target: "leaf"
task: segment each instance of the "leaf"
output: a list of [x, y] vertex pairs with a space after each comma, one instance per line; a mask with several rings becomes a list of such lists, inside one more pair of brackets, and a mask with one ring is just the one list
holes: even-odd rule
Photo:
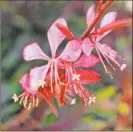
[[53, 113], [51, 113], [46, 117], [44, 117], [44, 124], [48, 126], [49, 125], [54, 124], [57, 118]]
[[106, 87], [104, 89], [100, 90], [97, 91], [96, 96], [97, 97], [97, 101], [100, 101], [108, 99], [116, 94], [116, 90], [117, 90], [115, 86], [110, 86]]

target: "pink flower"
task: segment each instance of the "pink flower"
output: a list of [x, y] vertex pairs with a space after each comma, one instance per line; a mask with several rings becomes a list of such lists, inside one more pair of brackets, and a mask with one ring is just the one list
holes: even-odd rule
[[[124, 60], [124, 58], [120, 56], [117, 52], [107, 45], [105, 44], [101, 44], [99, 41], [105, 36], [112, 31], [110, 30], [107, 31], [103, 32], [103, 34], [102, 35], [98, 34], [94, 35], [96, 36], [91, 36], [84, 39], [82, 45], [83, 52], [88, 56], [89, 56], [93, 48], [95, 48], [99, 57], [100, 60], [104, 67], [106, 73], [108, 73], [111, 77], [112, 78], [113, 78], [111, 74], [108, 70], [102, 58], [102, 56], [104, 57], [107, 62], [111, 67], [112, 68], [115, 70], [114, 66], [109, 62], [111, 61], [115, 64], [120, 67], [120, 70], [124, 70], [126, 66], [126, 64], [124, 64], [120, 65], [116, 60], [117, 57], [123, 58]], [[116, 17], [116, 12], [110, 12], [106, 14], [101, 21], [100, 28], [102, 28], [106, 27], [115, 21]], [[95, 12], [94, 5], [93, 5], [88, 9], [86, 17], [88, 28], [90, 25], [93, 21], [95, 17]], [[92, 33], [93, 34], [95, 28], [93, 28]]]
[[59, 58], [61, 58], [70, 61], [74, 61], [80, 56], [81, 50], [81, 42], [75, 39], [71, 41], [69, 41], [62, 53], [57, 57], [56, 56], [56, 51], [58, 47], [65, 38], [65, 36], [56, 26], [57, 22], [65, 26], [63, 27], [67, 27], [67, 25], [64, 19], [63, 18], [59, 18], [53, 23], [49, 29], [47, 34], [49, 42], [52, 55], [52, 58], [49, 58], [41, 49], [38, 44], [39, 43], [34, 42], [26, 46], [23, 50], [23, 56], [26, 61], [29, 61], [37, 59], [47, 60], [48, 62], [49, 63], [43, 66], [39, 67], [38, 67], [31, 69], [30, 74], [31, 77], [35, 78], [34, 81], [35, 84], [37, 84], [39, 80], [35, 77], [38, 75], [41, 75], [42, 77], [41, 81], [45, 81], [46, 76], [49, 69], [50, 74], [51, 86], [51, 92], [54, 93], [54, 88], [52, 87], [53, 77], [55, 80], [57, 85], [58, 85], [62, 84], [60, 79], [58, 75], [57, 62]]
[[[14, 103], [15, 102], [19, 101], [20, 104], [23, 104], [24, 107], [30, 109], [31, 107], [38, 106], [38, 100], [39, 102], [38, 97], [38, 93], [36, 92], [38, 87], [37, 83], [35, 87], [35, 85], [33, 80], [35, 79], [31, 78], [29, 73], [27, 73], [23, 75], [19, 81], [19, 82], [21, 85], [24, 92], [20, 95], [18, 97], [15, 93], [13, 97], [12, 98], [14, 99]], [[41, 85], [43, 85], [43, 81], [42, 84], [40, 81]], [[38, 78], [39, 80], [39, 75]]]
[[[106, 73], [107, 73], [113, 78], [111, 74], [108, 70], [102, 58], [102, 56], [103, 56], [109, 65], [109, 66], [115, 70], [114, 66], [109, 62], [111, 61], [119, 67], [120, 67], [120, 70], [124, 70], [126, 68], [126, 64], [119, 64], [116, 60], [116, 58], [120, 58], [124, 59], [124, 57], [122, 57], [117, 53], [118, 52], [112, 49], [112, 48], [105, 44], [101, 44], [99, 41], [105, 36], [110, 33], [112, 29], [115, 29], [128, 25], [130, 21], [128, 20], [120, 20], [115, 22], [116, 16], [116, 12], [110, 12], [106, 14], [101, 21], [100, 28], [97, 30], [95, 30], [95, 26], [91, 31], [91, 36], [85, 38], [82, 42], [82, 48], [84, 53], [85, 53], [88, 57], [94, 48], [95, 48], [98, 54], [100, 60], [104, 67]], [[88, 10], [86, 15], [86, 19], [88, 28], [94, 21], [96, 15], [95, 12], [95, 5], [92, 5]], [[74, 38], [69, 29], [65, 27], [61, 24], [58, 23], [56, 26], [61, 30], [68, 39], [72, 39]]]
[[101, 80], [100, 75], [100, 74], [91, 70], [79, 69], [80, 68], [89, 68], [95, 66], [99, 61], [99, 60], [95, 55], [91, 54], [90, 56], [82, 55], [79, 60], [75, 63], [70, 62], [66, 61], [63, 61], [63, 63], [61, 59], [62, 64], [62, 68], [65, 68], [65, 78], [64, 76], [65, 84], [67, 85], [63, 85], [61, 88], [60, 93], [60, 101], [62, 104], [66, 104], [64, 100], [64, 98], [65, 98], [71, 102], [72, 104], [75, 103], [75, 97], [73, 101], [73, 96], [74, 98], [75, 94], [78, 94], [85, 105], [87, 105], [89, 101], [89, 97], [90, 98], [94, 96], [82, 86], [85, 84], [91, 84]]
[[[56, 23], [60, 23], [66, 27], [68, 26], [63, 18], [59, 18], [53, 23], [49, 29], [47, 34], [49, 42], [52, 55], [52, 58], [50, 58], [42, 51], [37, 42], [34, 42], [24, 47], [23, 52], [23, 56], [26, 61], [29, 61], [37, 59], [47, 60], [48, 62], [49, 63], [45, 65], [40, 67], [36, 67], [30, 70], [30, 72], [25, 74], [19, 81], [22, 86], [24, 93], [18, 96], [15, 93], [13, 97], [13, 98], [15, 102], [19, 100], [20, 98], [20, 104], [23, 103], [24, 107], [27, 108], [28, 100], [30, 98], [28, 108], [29, 109], [36, 104], [37, 107], [38, 105], [38, 92], [40, 88], [42, 88], [46, 89], [45, 83], [46, 85], [47, 81], [48, 80], [49, 80], [50, 86], [50, 90], [45, 90], [44, 89], [45, 93], [41, 93], [50, 105], [52, 106], [51, 103], [51, 97], [55, 92], [56, 91], [60, 92], [60, 86], [65, 84], [61, 83], [60, 77], [58, 73], [58, 69], [59, 65], [57, 65], [58, 59], [62, 58], [61, 59], [69, 61], [74, 61], [80, 56], [81, 50], [81, 42], [75, 39], [68, 42], [65, 48], [61, 54], [57, 57], [56, 56], [56, 51], [58, 47], [65, 38], [64, 34], [56, 27]], [[55, 84], [55, 86], [53, 86], [53, 81]], [[58, 86], [58, 90], [57, 88]], [[51, 92], [51, 96], [50, 94]]]
[[[31, 109], [31, 107], [37, 107], [39, 103], [39, 94], [43, 95], [43, 97], [47, 102], [50, 106], [56, 116], [58, 116], [58, 112], [52, 101], [52, 95], [49, 88], [46, 87], [45, 82], [43, 82], [39, 81], [38, 84], [36, 84], [34, 83], [35, 79], [34, 81], [35, 78], [32, 78], [29, 73], [24, 74], [19, 81], [19, 82], [21, 85], [24, 92], [20, 95], [18, 97], [15, 93], [12, 98], [14, 99], [14, 102], [18, 102], [18, 100], [20, 104], [23, 104], [24, 108]], [[38, 76], [36, 76], [36, 79], [40, 80], [43, 79], [41, 75], [42, 74], [38, 74]], [[43, 91], [41, 89], [45, 90], [45, 92], [41, 92]]]
[[69, 77], [69, 83], [67, 84], [66, 91], [64, 97], [73, 104], [73, 98], [75, 101], [75, 94], [78, 94], [81, 99], [85, 105], [86, 107], [89, 102], [89, 98], [95, 97], [94, 96], [94, 95], [86, 89], [83, 85], [86, 84], [91, 84], [97, 82], [101, 80], [100, 78], [100, 74], [98, 74], [98, 73], [91, 70], [86, 70], [80, 69], [82, 70], [74, 70], [73, 74], [69, 74], [68, 76], [72, 78], [70, 79]]

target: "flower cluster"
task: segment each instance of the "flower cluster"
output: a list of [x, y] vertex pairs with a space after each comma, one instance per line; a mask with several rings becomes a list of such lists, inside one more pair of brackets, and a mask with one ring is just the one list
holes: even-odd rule
[[[47, 35], [51, 51], [52, 56], [51, 58], [44, 53], [39, 46], [38, 42], [34, 42], [24, 47], [23, 52], [23, 56], [25, 61], [30, 61], [38, 59], [44, 60], [48, 62], [47, 64], [42, 66], [33, 68], [29, 72], [24, 74], [19, 81], [21, 85], [24, 92], [18, 96], [15, 93], [13, 96], [14, 102], [18, 102], [28, 109], [31, 109], [31, 107], [37, 107], [39, 104], [39, 99], [41, 95], [45, 99], [52, 109], [56, 116], [58, 116], [58, 113], [53, 103], [52, 98], [54, 97], [57, 99], [59, 106], [70, 104], [72, 105], [76, 103], [75, 95], [78, 94], [81, 100], [86, 106], [91, 104], [92, 102], [96, 102], [96, 97], [83, 86], [86, 84], [91, 84], [97, 82], [101, 80], [101, 75], [93, 70], [88, 70], [88, 68], [93, 67], [100, 62], [103, 64], [106, 73], [107, 73], [113, 78], [107, 67], [104, 62], [102, 56], [106, 60], [110, 67], [115, 70], [115, 68], [111, 62], [115, 64], [120, 67], [120, 70], [124, 70], [127, 64], [119, 64], [116, 60], [117, 57], [124, 59], [124, 57], [122, 57], [114, 50], [106, 44], [101, 44], [99, 41], [113, 29], [121, 27], [126, 25], [129, 23], [126, 21], [115, 21], [116, 17], [116, 12], [111, 12], [106, 14], [101, 21], [100, 28], [96, 30], [94, 26], [97, 19], [100, 15], [99, 12], [103, 12], [102, 11], [107, 2], [99, 2], [96, 10], [95, 5], [92, 5], [88, 10], [86, 16], [87, 26], [87, 30], [83, 34], [82, 38], [76, 38], [69, 29], [66, 22], [63, 18], [59, 18], [52, 24], [47, 33]], [[69, 40], [66, 46], [62, 52], [58, 56], [56, 53], [57, 49], [62, 42], [66, 38]], [[92, 52], [93, 48], [97, 52], [98, 56], [94, 55]]]

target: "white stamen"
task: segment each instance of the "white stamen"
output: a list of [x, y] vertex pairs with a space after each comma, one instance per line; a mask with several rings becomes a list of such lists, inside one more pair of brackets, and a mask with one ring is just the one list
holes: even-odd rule
[[88, 104], [88, 99], [84, 99], [85, 103], [85, 106], [89, 105]]
[[75, 80], [80, 81], [80, 74], [73, 74], [72, 77], [73, 82]]
[[76, 103], [76, 98], [74, 98], [73, 100], [72, 98], [71, 105], [77, 104]]
[[89, 100], [88, 105], [89, 103], [89, 107], [92, 102], [96, 102], [96, 97], [90, 97]]
[[75, 84], [74, 87], [73, 85], [76, 95], [78, 93], [77, 90], [77, 88]]
[[19, 102], [19, 103], [21, 106], [24, 98], [24, 97], [25, 96], [22, 96]]
[[47, 82], [43, 81], [39, 80], [36, 86], [36, 88], [39, 88], [41, 85], [42, 89], [46, 83]]
[[122, 71], [126, 68], [126, 64], [122, 64], [120, 68], [121, 72]]
[[31, 107], [32, 103], [30, 101], [28, 108], [28, 110], [32, 108]]
[[15, 94], [13, 94], [12, 99], [15, 101], [13, 102], [17, 102], [19, 100], [17, 95]]
[[28, 108], [26, 107], [28, 100], [28, 96], [26, 96], [23, 102], [23, 103], [24, 108]]

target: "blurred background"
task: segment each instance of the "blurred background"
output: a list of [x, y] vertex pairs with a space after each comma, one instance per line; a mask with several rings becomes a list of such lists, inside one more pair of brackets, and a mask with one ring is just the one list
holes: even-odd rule
[[[44, 100], [39, 107], [28, 111], [18, 104], [13, 102], [12, 97], [13, 93], [19, 94], [22, 92], [18, 81], [24, 73], [29, 71], [32, 67], [36, 66], [40, 66], [46, 63], [42, 61], [36, 60], [38, 61], [24, 62], [22, 55], [22, 50], [24, 46], [33, 41], [37, 41], [47, 55], [51, 56], [50, 49], [48, 44], [47, 35], [47, 31], [51, 24], [59, 17], [64, 17], [67, 22], [69, 27], [75, 36], [80, 37], [86, 28], [86, 22], [85, 17], [87, 9], [96, 1], [61, 1], [2, 1], [0, 5], [0, 12], [2, 21], [1, 28], [1, 97], [1, 130], [99, 130], [132, 130], [132, 28], [131, 26], [116, 30], [112, 32], [108, 35], [102, 39], [102, 42], [111, 46], [121, 55], [126, 57], [127, 66], [126, 70], [122, 72], [118, 69], [116, 71], [112, 71], [114, 79], [112, 80], [106, 75], [101, 64], [98, 64], [94, 69], [101, 74], [103, 78], [102, 81], [91, 85], [87, 85], [86, 88], [92, 92], [97, 98], [97, 102], [91, 105], [91, 107], [85, 107], [80, 100], [75, 105], [66, 107], [58, 108], [60, 116], [56, 118], [49, 107]], [[117, 19], [127, 18], [132, 17], [132, 1], [116, 1], [106, 12], [113, 11], [117, 11]], [[62, 48], [63, 48], [65, 44], [62, 44]]]

